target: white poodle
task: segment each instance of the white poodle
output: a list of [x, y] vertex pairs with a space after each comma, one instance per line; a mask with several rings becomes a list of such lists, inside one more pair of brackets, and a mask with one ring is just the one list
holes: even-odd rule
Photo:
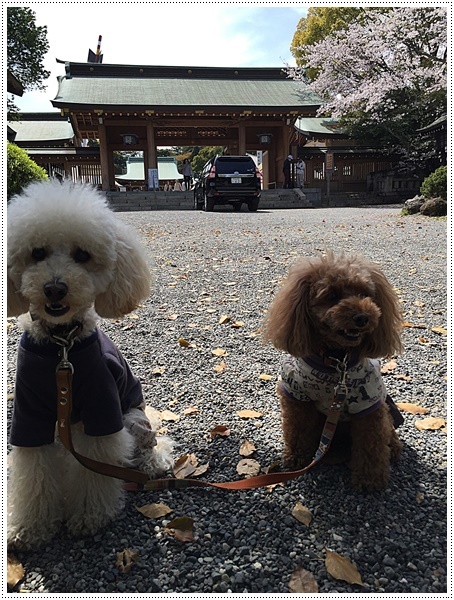
[[57, 396], [55, 373], [60, 348], [54, 337], [65, 338], [75, 329], [74, 345], [67, 356], [74, 367], [73, 390], [72, 432], [74, 447], [78, 453], [101, 462], [138, 468], [155, 477], [171, 468], [173, 442], [165, 436], [155, 436], [160, 424], [159, 419], [151, 423], [145, 415], [141, 385], [114, 344], [96, 325], [97, 317], [118, 318], [134, 310], [149, 294], [151, 278], [140, 243], [127, 225], [115, 217], [104, 197], [89, 186], [55, 181], [32, 183], [22, 194], [14, 197], [8, 205], [7, 302], [9, 316], [24, 315], [19, 319], [25, 331], [19, 345], [14, 406], [10, 438], [13, 448], [10, 455], [8, 493], [8, 543], [24, 547], [34, 546], [52, 537], [63, 521], [73, 534], [92, 533], [116, 516], [124, 505], [123, 481], [87, 470], [64, 448], [56, 436]]

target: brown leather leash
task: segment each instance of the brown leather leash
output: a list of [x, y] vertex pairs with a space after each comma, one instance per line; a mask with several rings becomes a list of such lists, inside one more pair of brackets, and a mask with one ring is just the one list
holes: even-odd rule
[[57, 419], [59, 436], [63, 445], [84, 467], [102, 475], [117, 478], [126, 482], [125, 489], [129, 491], [177, 489], [185, 489], [191, 487], [210, 487], [231, 490], [241, 490], [257, 488], [285, 482], [299, 477], [310, 469], [322, 459], [331, 444], [347, 393], [346, 378], [348, 355], [341, 361], [333, 359], [336, 363], [336, 368], [340, 375], [340, 381], [335, 390], [335, 396], [327, 416], [321, 438], [319, 447], [311, 463], [302, 469], [294, 471], [270, 473], [235, 481], [214, 483], [193, 479], [150, 479], [146, 473], [139, 470], [100, 462], [82, 455], [76, 451], [73, 445], [71, 433], [72, 393], [73, 366], [68, 359], [68, 352], [72, 348], [74, 341], [72, 337], [74, 330], [65, 338], [54, 336], [54, 341], [61, 346], [59, 362], [56, 369], [56, 379], [58, 398]]

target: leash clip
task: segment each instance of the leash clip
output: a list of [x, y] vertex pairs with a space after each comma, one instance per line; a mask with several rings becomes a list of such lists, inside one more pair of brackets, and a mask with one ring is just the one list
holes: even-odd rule
[[56, 371], [57, 372], [61, 370], [68, 370], [72, 373], [74, 373], [74, 368], [72, 364], [68, 358], [68, 354], [74, 344], [74, 338], [80, 326], [76, 325], [73, 329], [69, 331], [66, 337], [62, 337], [52, 334], [51, 337], [56, 344], [60, 346], [59, 352], [60, 362], [57, 364]]
[[334, 357], [328, 357], [335, 362], [335, 367], [340, 376], [340, 380], [338, 384], [334, 387], [335, 397], [332, 406], [333, 409], [340, 411], [346, 399], [348, 391], [348, 387], [346, 381], [347, 378], [348, 362], [349, 355], [346, 353], [342, 361]]

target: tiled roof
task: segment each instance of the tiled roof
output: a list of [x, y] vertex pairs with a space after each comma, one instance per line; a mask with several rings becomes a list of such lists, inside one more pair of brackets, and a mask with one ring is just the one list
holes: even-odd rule
[[71, 124], [66, 121], [9, 121], [8, 125], [16, 132], [15, 143], [36, 142], [68, 141], [73, 138], [74, 134]]
[[77, 106], [81, 108], [88, 106], [95, 108], [106, 107], [130, 107], [145, 108], [168, 107], [199, 107], [218, 108], [222, 107], [291, 109], [296, 110], [307, 107], [320, 106], [321, 99], [305, 87], [303, 83], [286, 78], [279, 69], [243, 69], [233, 70], [210, 68], [199, 69], [152, 67], [143, 67], [141, 74], [138, 66], [98, 65], [90, 72], [84, 65], [67, 63], [67, 76], [60, 76], [57, 97], [51, 102], [57, 107]]
[[[172, 157], [158, 157], [158, 177], [160, 181], [169, 181], [182, 180], [183, 176], [178, 172], [176, 160]], [[144, 162], [143, 158], [137, 157], [133, 157], [128, 160], [126, 174], [114, 176], [116, 179], [123, 182], [130, 181], [144, 181]]]
[[336, 135], [345, 135], [343, 129], [338, 126], [338, 122], [334, 119], [328, 118], [314, 118], [307, 117], [297, 119], [295, 123], [295, 128], [302, 133], [310, 136], [314, 134], [325, 134], [329, 136]]

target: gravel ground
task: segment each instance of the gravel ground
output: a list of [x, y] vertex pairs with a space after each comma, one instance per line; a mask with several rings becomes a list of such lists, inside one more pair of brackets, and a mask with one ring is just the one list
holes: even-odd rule
[[[164, 423], [170, 436], [178, 442], [177, 457], [192, 452], [208, 469], [202, 478], [211, 481], [238, 479], [239, 446], [247, 439], [257, 447], [253, 457], [263, 469], [280, 459], [282, 440], [275, 388], [281, 355], [272, 347], [263, 345], [258, 331], [267, 308], [281, 280], [298, 255], [309, 255], [328, 248], [362, 253], [380, 265], [401, 296], [407, 323], [421, 326], [404, 328], [405, 353], [396, 360], [397, 368], [385, 376], [388, 390], [396, 402], [412, 402], [428, 409], [427, 415], [405, 414], [405, 423], [399, 430], [404, 447], [400, 462], [394, 468], [387, 492], [361, 495], [351, 490], [347, 466], [320, 465], [298, 480], [269, 489], [234, 492], [206, 489], [139, 493], [129, 492], [123, 515], [92, 538], [71, 539], [66, 532], [35, 551], [17, 554], [26, 571], [21, 591], [39, 593], [133, 593], [137, 592], [240, 593], [288, 592], [290, 577], [298, 566], [312, 573], [322, 593], [447, 593], [447, 507], [446, 458], [447, 438], [445, 430], [419, 431], [414, 422], [425, 417], [446, 417], [446, 335], [432, 331], [433, 326], [446, 328], [446, 221], [419, 216], [400, 216], [400, 206], [248, 212], [147, 212], [119, 214], [119, 218], [133, 224], [140, 233], [157, 276], [152, 296], [132, 315], [115, 322], [103, 321], [102, 326], [117, 344], [142, 382], [148, 404], [161, 411], [169, 410], [180, 418]], [[362, 578], [363, 587], [329, 576], [325, 564], [326, 549], [341, 554], [355, 564]], [[184, 515], [194, 520], [194, 541], [182, 543], [163, 530], [170, 519]], [[19, 331], [13, 319], [8, 335], [8, 392], [12, 392]], [[134, 507], [157, 502], [165, 503], [174, 511], [166, 517], [150, 520], [141, 515]], [[127, 548], [137, 551], [139, 557], [128, 574], [118, 572], [115, 555]], [[309, 528], [292, 517], [292, 510], [299, 501], [313, 514]], [[211, 438], [210, 431], [219, 424], [229, 427], [231, 436]], [[261, 418], [241, 419], [236, 412], [247, 408], [260, 412]], [[226, 351], [224, 358], [211, 354], [217, 347]], [[218, 324], [222, 315], [232, 317], [228, 324]], [[222, 374], [213, 369], [222, 362], [226, 363]], [[189, 407], [197, 407], [197, 414], [183, 414]], [[178, 344], [179, 337], [190, 342], [188, 348]], [[271, 375], [269, 380], [259, 379], [260, 374]]]

